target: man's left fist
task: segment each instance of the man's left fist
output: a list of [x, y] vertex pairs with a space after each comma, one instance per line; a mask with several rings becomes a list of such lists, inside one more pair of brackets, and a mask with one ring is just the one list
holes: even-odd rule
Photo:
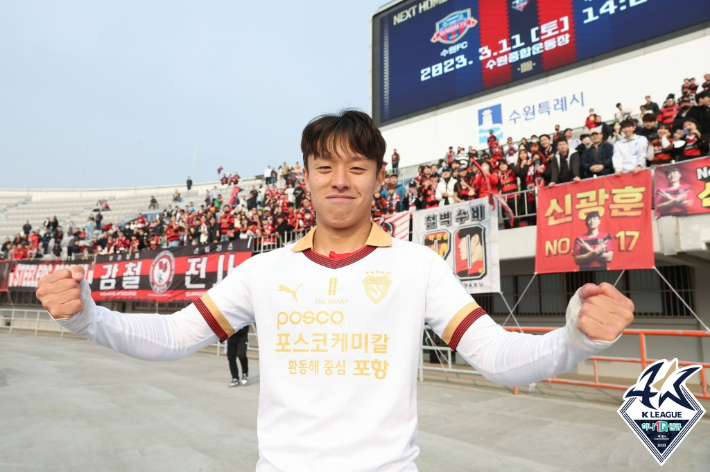
[[630, 299], [623, 295], [611, 284], [605, 282], [597, 286], [590, 283], [585, 285], [578, 291], [582, 304], [578, 317], [577, 328], [591, 340], [614, 341], [633, 320], [634, 304]]

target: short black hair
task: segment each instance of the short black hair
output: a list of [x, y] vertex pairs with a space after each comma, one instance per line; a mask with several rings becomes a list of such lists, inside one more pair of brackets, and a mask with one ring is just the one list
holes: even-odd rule
[[710, 97], [710, 92], [709, 90], [705, 90], [701, 92], [700, 92], [695, 95], [696, 99], [700, 99], [708, 97]]
[[334, 114], [320, 115], [309, 122], [302, 132], [301, 149], [303, 154], [304, 168], [308, 168], [308, 156], [312, 154], [315, 158], [322, 157], [329, 157], [335, 154], [338, 144], [369, 159], [377, 161], [377, 173], [382, 167], [387, 144], [380, 131], [371, 117], [362, 111], [354, 109], [346, 109]]
[[635, 124], [632, 120], [628, 119], [627, 119], [620, 122], [620, 125], [622, 129], [628, 127], [634, 127], [634, 129], [636, 125]]
[[656, 115], [653, 113], [648, 113], [644, 115], [642, 119], [643, 122], [654, 122], [658, 120], [657, 115]]
[[588, 220], [594, 217], [601, 218], [601, 217], [598, 211], [592, 211], [586, 214], [585, 221], [586, 222], [590, 221]]

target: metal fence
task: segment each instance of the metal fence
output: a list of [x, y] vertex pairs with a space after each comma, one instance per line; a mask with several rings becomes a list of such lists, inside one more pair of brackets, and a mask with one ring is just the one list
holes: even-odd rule
[[[554, 378], [543, 380], [547, 382], [593, 387], [625, 390], [629, 386], [599, 382], [598, 363], [636, 363], [643, 369], [655, 361], [650, 359], [647, 353], [646, 336], [676, 336], [699, 339], [710, 337], [710, 334], [703, 331], [657, 330], [625, 330], [623, 336], [638, 336], [640, 347], [640, 358], [622, 358], [595, 356], [589, 359], [593, 364], [593, 381], [583, 381]], [[36, 337], [41, 333], [57, 334], [61, 337], [70, 332], [55, 322], [45, 310], [39, 310], [15, 308], [0, 309], [0, 332], [15, 333], [33, 333]], [[441, 345], [428, 326], [424, 326], [424, 344], [420, 347], [418, 375], [420, 383], [425, 380], [425, 371], [473, 375], [482, 375], [474, 369], [467, 366], [456, 367], [453, 351], [445, 345]], [[698, 398], [709, 399], [705, 370], [710, 368], [710, 363], [691, 362], [679, 360], [680, 367], [695, 364], [701, 365], [700, 376], [701, 392], [694, 395]], [[256, 325], [252, 323], [249, 335], [248, 350], [258, 352], [258, 334]], [[544, 334], [556, 328], [538, 328], [534, 327], [514, 328], [506, 327], [510, 331], [521, 331], [529, 333]], [[225, 355], [226, 347], [219, 343], [214, 343], [202, 351], [211, 353], [213, 349], [216, 356]], [[437, 362], [425, 363], [425, 353], [435, 352]], [[517, 387], [513, 387], [513, 393], [517, 394]]]

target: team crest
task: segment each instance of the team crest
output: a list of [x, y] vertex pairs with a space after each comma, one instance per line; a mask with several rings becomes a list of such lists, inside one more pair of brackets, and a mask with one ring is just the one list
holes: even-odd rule
[[661, 466], [664, 463], [704, 414], [705, 410], [696, 400], [685, 384], [688, 379], [703, 366], [697, 365], [687, 366], [679, 369], [677, 358], [671, 361], [663, 360], [655, 362], [644, 370], [639, 377], [637, 383], [627, 390], [623, 397], [627, 400], [617, 411]]
[[175, 260], [171, 251], [165, 250], [158, 254], [151, 264], [149, 279], [152, 290], [156, 293], [162, 293], [169, 289], [174, 277], [175, 271]]
[[469, 29], [475, 27], [479, 21], [472, 17], [470, 8], [465, 10], [457, 11], [450, 14], [436, 23], [436, 31], [434, 35], [431, 39], [432, 43], [440, 42], [446, 44], [453, 44], [463, 37]]
[[512, 5], [511, 3], [512, 8], [519, 11], [523, 11], [525, 8], [530, 2], [530, 0], [512, 0]]
[[446, 230], [435, 231], [427, 233], [424, 237], [424, 246], [425, 246], [433, 250], [443, 258], [446, 259], [450, 251], [450, 242], [451, 234]]
[[[364, 286], [365, 292], [368, 297], [373, 302], [377, 304], [385, 298], [392, 282], [386, 274], [388, 273], [378, 271], [376, 272], [368, 272], [366, 277], [362, 280]], [[376, 273], [382, 273], [382, 275], [372, 275]]]

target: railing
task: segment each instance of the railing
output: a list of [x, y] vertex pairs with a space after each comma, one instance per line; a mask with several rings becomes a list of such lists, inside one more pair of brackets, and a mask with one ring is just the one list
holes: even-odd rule
[[274, 234], [251, 239], [250, 246], [253, 253], [262, 253], [283, 247], [289, 244], [294, 243], [303, 237], [307, 231], [303, 230], [297, 231], [286, 232], [282, 235], [278, 233], [274, 233]]
[[[598, 367], [598, 362], [614, 362], [640, 364], [642, 370], [659, 359], [648, 359], [646, 348], [646, 336], [672, 336], [702, 338], [710, 338], [710, 334], [704, 331], [690, 330], [642, 330], [630, 329], [623, 332], [625, 336], [634, 335], [639, 337], [640, 358], [623, 358], [599, 356], [590, 357], [588, 360], [593, 362], [594, 381], [590, 382], [553, 378], [544, 380], [545, 382], [624, 390], [628, 389], [630, 385], [619, 385], [599, 382]], [[695, 394], [695, 398], [710, 399], [707, 389], [705, 370], [710, 368], [710, 363], [683, 361], [678, 360], [678, 366], [700, 365], [700, 380], [702, 387], [702, 394]], [[547, 328], [529, 327], [517, 328], [505, 327], [509, 331], [522, 331], [528, 333], [546, 333], [552, 331], [556, 328]]]
[[[512, 212], [516, 223], [522, 222], [526, 222], [530, 225], [535, 225], [536, 209], [537, 205], [536, 200], [536, 190], [526, 190], [501, 195]], [[511, 215], [503, 207], [498, 200], [496, 203], [499, 222], [506, 224], [511, 221]], [[527, 202], [530, 194], [534, 197], [532, 202]]]
[[[646, 336], [672, 336], [702, 338], [710, 338], [710, 333], [694, 330], [642, 330], [630, 329], [623, 332], [624, 336], [639, 336], [640, 358], [627, 358], [598, 356], [590, 357], [587, 361], [593, 361], [593, 381], [570, 380], [557, 378], [545, 379], [544, 382], [622, 390], [628, 389], [630, 385], [624, 385], [599, 382], [598, 363], [626, 363], [639, 364], [642, 370], [657, 360], [648, 357], [646, 347]], [[7, 330], [9, 334], [19, 331], [24, 332], [32, 332], [36, 337], [41, 333], [58, 333], [60, 337], [69, 332], [53, 320], [46, 310], [12, 308], [0, 309], [0, 330]], [[424, 371], [431, 371], [476, 375], [482, 375], [472, 368], [456, 368], [453, 359], [453, 351], [445, 346], [432, 345], [431, 336], [425, 335], [431, 343], [421, 345], [419, 360], [419, 381], [424, 382]], [[695, 394], [695, 398], [710, 399], [707, 387], [705, 369], [710, 369], [710, 363], [679, 361], [678, 366], [701, 365], [700, 378], [702, 393]], [[505, 327], [507, 331], [544, 334], [555, 330], [555, 328], [525, 327], [521, 328]], [[258, 351], [258, 334], [256, 325], [252, 323], [249, 335], [249, 344], [247, 350]], [[425, 352], [436, 352], [440, 365], [425, 365], [424, 360]], [[226, 351], [222, 344], [214, 343], [209, 347], [215, 347], [217, 356], [223, 355]], [[431, 333], [430, 329], [426, 328], [425, 333]], [[517, 394], [517, 386], [512, 391]]]

